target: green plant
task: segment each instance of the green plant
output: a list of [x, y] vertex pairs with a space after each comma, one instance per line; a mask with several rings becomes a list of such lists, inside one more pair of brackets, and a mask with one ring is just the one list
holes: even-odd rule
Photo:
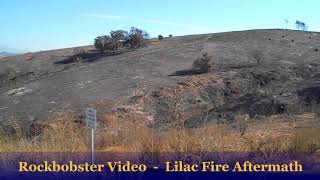
[[117, 46], [113, 39], [109, 36], [105, 35], [101, 36], [99, 36], [95, 38], [94, 43], [95, 48], [100, 51], [101, 54], [103, 54], [105, 50], [115, 50]]
[[126, 36], [127, 32], [128, 31], [120, 30], [115, 30], [117, 31], [112, 31], [111, 30], [110, 35], [115, 45], [115, 50], [116, 50], [122, 46]]
[[309, 28], [308, 27], [305, 22], [300, 21], [296, 20], [295, 24], [298, 31], [299, 30], [302, 29], [300, 30], [305, 31]]
[[158, 39], [161, 40], [163, 40], [164, 37], [162, 35], [158, 35]]
[[145, 31], [134, 27], [133, 26], [127, 34], [125, 38], [124, 45], [125, 46], [131, 49], [135, 49], [146, 46], [147, 44], [147, 39], [149, 38], [149, 34]]

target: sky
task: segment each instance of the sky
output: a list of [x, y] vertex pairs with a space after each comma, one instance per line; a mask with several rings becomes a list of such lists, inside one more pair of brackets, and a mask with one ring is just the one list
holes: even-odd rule
[[137, 27], [147, 31], [152, 37], [156, 37], [160, 34], [167, 36], [171, 34], [175, 36], [182, 35], [210, 33], [254, 29], [286, 28], [285, 19], [289, 20], [288, 28], [292, 29], [295, 28], [294, 23], [297, 19], [304, 22], [308, 25], [310, 31], [320, 31], [320, 15], [319, 10], [320, 4], [320, 0], [208, 0], [1, 0], [0, 5], [0, 20], [1, 24], [0, 33], [0, 51], [36, 51], [63, 48], [92, 44], [95, 36], [108, 34], [112, 30], [123, 29], [127, 30], [131, 27]]

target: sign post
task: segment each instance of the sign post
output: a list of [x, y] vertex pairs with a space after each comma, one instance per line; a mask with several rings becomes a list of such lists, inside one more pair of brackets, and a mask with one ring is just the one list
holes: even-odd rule
[[91, 160], [93, 165], [94, 163], [94, 132], [96, 128], [97, 124], [96, 120], [97, 122], [96, 110], [92, 108], [86, 108], [86, 125], [89, 129], [90, 127], [91, 133]]

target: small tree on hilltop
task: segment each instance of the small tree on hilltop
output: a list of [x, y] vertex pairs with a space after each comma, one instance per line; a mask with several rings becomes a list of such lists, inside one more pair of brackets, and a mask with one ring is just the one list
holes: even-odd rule
[[147, 42], [148, 37], [149, 39], [149, 34], [147, 32], [137, 28], [134, 27], [133, 26], [127, 34], [125, 38], [124, 45], [129, 48], [134, 49], [135, 49], [146, 46]]
[[306, 31], [308, 28], [305, 22], [300, 21], [296, 20], [295, 24], [298, 31], [299, 30]]
[[162, 35], [158, 35], [158, 39], [161, 40], [163, 40], [164, 37]]
[[111, 30], [110, 35], [114, 42], [115, 46], [115, 50], [119, 50], [117, 49], [120, 48], [125, 40], [125, 39], [127, 32], [123, 30], [115, 30], [117, 31], [112, 31]]
[[285, 26], [285, 30], [289, 30], [288, 29], [289, 20], [288, 19], [284, 19]]
[[101, 54], [103, 54], [105, 50], [114, 50], [116, 49], [116, 45], [114, 41], [110, 36], [104, 35], [103, 36], [99, 36], [95, 38], [95, 40], [94, 45], [96, 49], [100, 51]]

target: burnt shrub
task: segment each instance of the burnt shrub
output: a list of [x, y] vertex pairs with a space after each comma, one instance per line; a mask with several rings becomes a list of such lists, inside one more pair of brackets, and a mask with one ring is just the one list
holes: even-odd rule
[[213, 65], [212, 57], [208, 55], [208, 53], [206, 52], [204, 53], [203, 53], [201, 57], [197, 59], [193, 62], [193, 69], [198, 70], [204, 73], [205, 73], [209, 72]]
[[73, 48], [72, 51], [72, 57], [74, 61], [75, 62], [79, 62], [81, 61], [83, 56], [85, 53], [85, 49], [81, 48]]
[[263, 56], [262, 51], [258, 50], [255, 50], [251, 52], [251, 54], [253, 58], [257, 63], [259, 65], [261, 63], [262, 57]]

